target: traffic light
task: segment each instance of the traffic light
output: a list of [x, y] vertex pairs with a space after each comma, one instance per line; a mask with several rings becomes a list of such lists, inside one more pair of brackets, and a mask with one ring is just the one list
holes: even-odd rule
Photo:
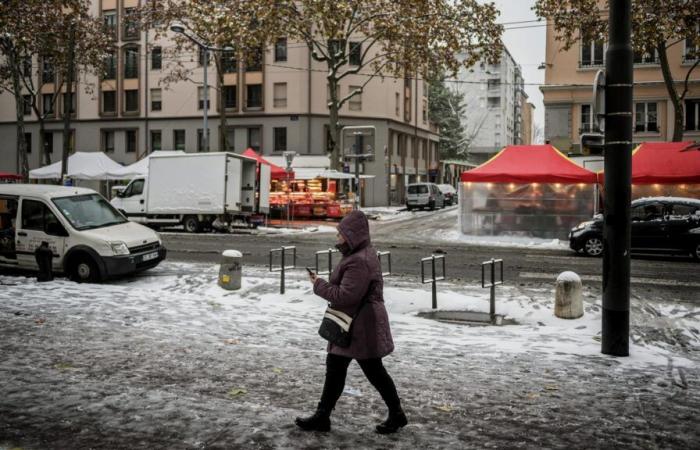
[[603, 155], [604, 145], [604, 135], [599, 133], [585, 133], [580, 135], [581, 149], [581, 154], [586, 156], [593, 155]]

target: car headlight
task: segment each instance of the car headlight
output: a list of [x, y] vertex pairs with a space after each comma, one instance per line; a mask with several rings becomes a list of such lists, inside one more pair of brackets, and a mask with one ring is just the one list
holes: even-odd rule
[[110, 242], [110, 245], [114, 255], [126, 255], [130, 254], [130, 252], [127, 246], [124, 242]]
[[689, 233], [694, 234], [700, 234], [700, 228], [696, 228], [689, 230]]
[[578, 231], [590, 226], [595, 223], [593, 222], [595, 221], [586, 221], [581, 223], [572, 230], [573, 231]]

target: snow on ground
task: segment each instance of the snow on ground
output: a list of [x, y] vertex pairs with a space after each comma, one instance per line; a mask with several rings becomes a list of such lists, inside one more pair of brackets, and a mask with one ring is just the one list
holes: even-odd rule
[[315, 225], [313, 226], [305, 226], [302, 228], [283, 228], [271, 227], [258, 227], [255, 234], [280, 234], [284, 235], [295, 234], [320, 233], [336, 233], [336, 227], [327, 225]]
[[[241, 291], [225, 291], [216, 285], [218, 266], [168, 262], [142, 275], [103, 285], [79, 285], [63, 280], [40, 284], [23, 277], [0, 276], [0, 378], [6, 380], [0, 387], [0, 447], [53, 448], [326, 448], [428, 448], [581, 447], [648, 447], [662, 441], [665, 448], [690, 446], [700, 438], [694, 415], [699, 407], [700, 308], [690, 304], [633, 304], [631, 357], [618, 359], [600, 354], [601, 306], [597, 296], [586, 294], [584, 318], [566, 321], [553, 316], [553, 290], [505, 286], [497, 288], [497, 312], [518, 321], [519, 326], [473, 327], [436, 322], [416, 315], [431, 308], [431, 291], [410, 278], [387, 278], [384, 292], [397, 350], [385, 362], [395, 379], [411, 422], [398, 436], [382, 437], [370, 431], [385, 413], [382, 402], [354, 363], [351, 367], [345, 391], [333, 416], [334, 431], [328, 435], [302, 433], [293, 424], [293, 417], [312, 411], [321, 392], [325, 344], [316, 332], [326, 303], [313, 295], [303, 271], [289, 273], [286, 295], [279, 295], [279, 275], [246, 266]], [[446, 283], [439, 285], [438, 309], [488, 311], [487, 289]]]

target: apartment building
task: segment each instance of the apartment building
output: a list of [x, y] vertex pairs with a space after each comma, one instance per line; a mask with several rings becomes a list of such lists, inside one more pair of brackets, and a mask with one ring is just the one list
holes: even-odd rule
[[[239, 61], [233, 53], [223, 53], [223, 85], [219, 85], [213, 63], [206, 67], [210, 86], [206, 105], [202, 85], [204, 70], [202, 54], [195, 49], [173, 57], [167, 50], [172, 47], [171, 36], [156, 40], [153, 32], [140, 31], [131, 17], [140, 0], [92, 0], [92, 13], [101, 17], [113, 29], [115, 45], [103, 77], [88, 77], [86, 85], [77, 86], [73, 99], [74, 109], [72, 148], [76, 151], [103, 151], [119, 163], [130, 164], [154, 150], [221, 151], [225, 136], [230, 150], [239, 153], [250, 147], [267, 155], [282, 155], [282, 151], [295, 151], [299, 155], [326, 155], [328, 146], [328, 122], [326, 66], [311, 59], [306, 45], [281, 39], [249, 60]], [[342, 126], [375, 126], [375, 159], [362, 164], [363, 173], [375, 177], [364, 179], [364, 205], [371, 206], [403, 202], [406, 183], [438, 178], [438, 131], [428, 121], [427, 85], [422, 80], [386, 77], [372, 79], [363, 90], [341, 109]], [[40, 167], [42, 162], [40, 148], [45, 147], [55, 162], [62, 157], [62, 97], [58, 97], [42, 137], [36, 118], [28, 108], [25, 116], [30, 168]], [[0, 101], [0, 170], [17, 171], [15, 100], [7, 93], [1, 93]], [[191, 80], [167, 85], [162, 82], [175, 58], [193, 70]], [[48, 107], [51, 95], [58, 95], [52, 82], [56, 76], [48, 66], [40, 75], [46, 77], [42, 92], [44, 103]], [[352, 75], [342, 81], [340, 94], [344, 96], [366, 81], [365, 75]], [[202, 116], [205, 108], [209, 110], [209, 149], [204, 148]], [[359, 43], [347, 43], [355, 51], [362, 50]], [[221, 129], [221, 116], [226, 116], [227, 129]], [[219, 89], [223, 90], [223, 102], [219, 96]], [[35, 59], [31, 64], [43, 64]]]
[[460, 69], [455, 81], [448, 84], [463, 93], [466, 105], [463, 121], [469, 145], [468, 149], [470, 162], [483, 163], [508, 144], [519, 144], [523, 142], [522, 116], [527, 97], [524, 90], [524, 82], [521, 69], [505, 47], [500, 61], [496, 65], [482, 62], [471, 67]]
[[527, 101], [527, 96], [525, 95], [522, 102], [522, 127], [521, 138], [519, 143], [525, 145], [529, 145], [533, 144], [534, 115], [535, 105]]
[[[555, 40], [556, 32], [552, 27], [547, 27], [546, 42], [545, 84], [540, 88], [544, 96], [545, 118], [545, 139], [563, 151], [575, 154], [580, 154], [580, 134], [594, 130], [592, 103], [592, 86], [596, 72], [605, 68], [605, 52], [608, 45], [604, 42], [580, 41], [569, 50], [564, 52], [561, 43]], [[634, 142], [653, 141], [670, 141], [673, 135], [674, 125], [673, 107], [664, 83], [658, 55], [656, 51], [634, 55], [634, 86], [633, 90]], [[700, 70], [696, 69], [691, 75], [688, 94], [684, 102], [684, 140], [700, 140]], [[690, 57], [693, 52], [687, 39], [672, 46], [667, 51], [671, 73], [679, 91], [683, 90], [683, 81], [695, 60]], [[698, 29], [687, 32], [700, 33]]]

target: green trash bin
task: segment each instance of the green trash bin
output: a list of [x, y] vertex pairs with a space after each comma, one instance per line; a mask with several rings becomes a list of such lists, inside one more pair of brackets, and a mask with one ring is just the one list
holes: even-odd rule
[[227, 250], [222, 253], [222, 257], [218, 280], [218, 284], [223, 288], [229, 290], [237, 290], [241, 288], [242, 278], [242, 253], [236, 250]]

